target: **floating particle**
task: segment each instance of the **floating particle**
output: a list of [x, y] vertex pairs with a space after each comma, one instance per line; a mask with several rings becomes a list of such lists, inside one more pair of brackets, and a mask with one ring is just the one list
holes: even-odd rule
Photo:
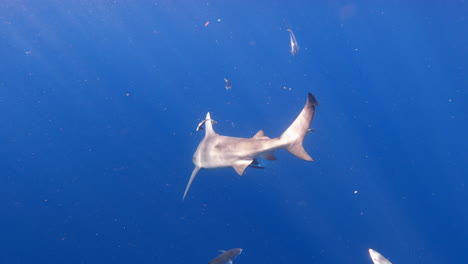
[[231, 81], [226, 78], [224, 78], [225, 82], [225, 88], [228, 92], [229, 91], [232, 89], [232, 85]]

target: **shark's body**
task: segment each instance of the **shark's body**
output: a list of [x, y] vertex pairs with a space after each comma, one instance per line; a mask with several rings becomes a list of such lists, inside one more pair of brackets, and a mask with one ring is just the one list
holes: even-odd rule
[[209, 264], [232, 264], [234, 258], [238, 256], [242, 251], [242, 249], [240, 248], [236, 248], [226, 251], [222, 251], [222, 254], [221, 254], [217, 257], [211, 261], [210, 260]]
[[206, 118], [200, 125], [205, 124], [205, 136], [199, 145], [193, 157], [195, 166], [182, 198], [185, 199], [188, 191], [198, 171], [202, 168], [212, 168], [233, 167], [239, 175], [242, 175], [246, 167], [256, 162], [258, 157], [262, 157], [268, 160], [276, 160], [273, 154], [275, 150], [282, 148], [287, 150], [294, 155], [306, 161], [312, 161], [312, 159], [303, 148], [302, 141], [307, 133], [314, 115], [315, 108], [318, 104], [314, 96], [308, 93], [307, 101], [303, 109], [296, 119], [280, 137], [276, 138], [269, 138], [265, 136], [262, 130], [258, 131], [252, 138], [240, 138], [224, 136], [219, 135], [213, 130], [211, 117], [208, 111]]

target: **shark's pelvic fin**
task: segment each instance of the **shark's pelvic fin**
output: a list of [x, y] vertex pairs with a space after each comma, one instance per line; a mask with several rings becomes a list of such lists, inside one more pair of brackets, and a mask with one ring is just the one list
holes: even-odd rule
[[242, 176], [244, 171], [253, 161], [254, 160], [237, 160], [232, 166], [239, 175], [240, 176]]
[[259, 130], [253, 137], [254, 138], [261, 138], [265, 136], [264, 133], [264, 131], [263, 130]]
[[[187, 194], [194, 179], [197, 173], [200, 169], [200, 167], [196, 166], [195, 167], [192, 173], [188, 183], [185, 190], [183, 197], [183, 201], [184, 200]], [[211, 123], [210, 124], [211, 126]]]
[[303, 140], [309, 128], [315, 112], [315, 107], [318, 103], [313, 95], [310, 92], [308, 95], [307, 101], [303, 109], [299, 115], [293, 123], [289, 127], [280, 137], [280, 138], [284, 143], [287, 150], [294, 155], [304, 160], [309, 161], [313, 160], [307, 153], [304, 149], [302, 145]]

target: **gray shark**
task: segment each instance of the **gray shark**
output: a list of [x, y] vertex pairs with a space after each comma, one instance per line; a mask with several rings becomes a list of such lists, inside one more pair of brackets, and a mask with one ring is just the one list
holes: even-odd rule
[[233, 167], [238, 174], [242, 175], [245, 169], [253, 163], [253, 165], [258, 164], [257, 158], [261, 157], [267, 160], [277, 160], [273, 154], [275, 150], [283, 148], [299, 158], [308, 161], [312, 161], [312, 159], [303, 148], [302, 143], [304, 138], [308, 131], [315, 112], [315, 108], [318, 104], [314, 96], [309, 93], [304, 107], [293, 123], [282, 133], [280, 137], [272, 138], [265, 136], [263, 130], [258, 131], [252, 138], [240, 138], [224, 136], [217, 134], [212, 127], [213, 121], [208, 111], [206, 118], [199, 126], [205, 124], [205, 136], [199, 145], [193, 157], [193, 162], [195, 166], [187, 185], [183, 197], [184, 200], [196, 175], [201, 168], [214, 168]]
[[208, 263], [211, 264], [232, 264], [234, 258], [238, 256], [242, 251], [242, 249], [240, 248], [236, 248], [226, 251], [220, 251], [223, 253]]

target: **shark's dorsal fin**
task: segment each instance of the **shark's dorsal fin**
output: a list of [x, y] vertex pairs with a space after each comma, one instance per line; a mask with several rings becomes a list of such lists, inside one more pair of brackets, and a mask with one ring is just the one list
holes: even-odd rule
[[196, 166], [195, 167], [192, 173], [188, 183], [185, 190], [183, 197], [183, 201], [184, 200], [193, 181], [197, 173], [200, 169], [200, 167]]
[[245, 169], [251, 164], [253, 160], [237, 160], [232, 166], [240, 176], [242, 176]]
[[213, 120], [212, 120], [209, 112], [208, 112], [205, 119], [205, 136], [208, 135], [213, 134], [215, 133], [212, 126], [213, 122]]

